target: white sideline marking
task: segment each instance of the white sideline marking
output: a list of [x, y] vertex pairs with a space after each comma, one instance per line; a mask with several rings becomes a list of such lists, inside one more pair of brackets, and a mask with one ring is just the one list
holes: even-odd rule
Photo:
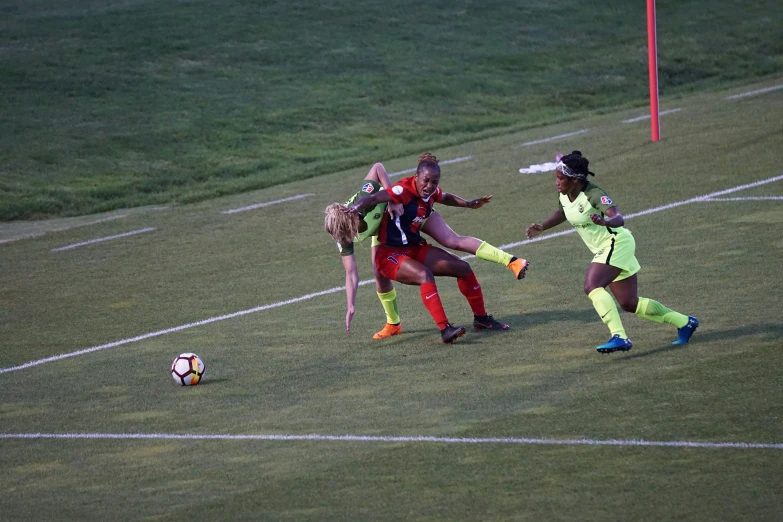
[[[236, 312], [154, 332], [93, 347], [33, 361], [17, 366], [5, 368], [0, 368], [0, 374], [24, 369], [46, 363], [131, 343], [158, 336], [199, 326], [290, 304], [333, 293], [344, 291], [345, 287], [341, 286], [291, 299]], [[720, 191], [626, 215], [626, 219], [654, 213], [694, 202], [706, 201], [711, 198], [762, 185], [777, 181], [783, 180], [783, 174], [774, 177]], [[500, 250], [550, 239], [574, 233], [576, 229], [570, 229], [564, 231], [548, 234], [531, 239], [499, 246]], [[374, 283], [374, 279], [360, 281], [360, 285]], [[468, 255], [461, 259], [467, 259], [475, 257], [474, 255]]]
[[[639, 121], [646, 120], [651, 118], [650, 114], [621, 121], [623, 123], [631, 123]], [[659, 116], [678, 112], [682, 110], [681, 108], [677, 108], [659, 112]]]
[[783, 200], [783, 196], [767, 196], [765, 197], [755, 197], [733, 198], [710, 198], [704, 201], [751, 201], [774, 200]]
[[221, 211], [222, 214], [231, 214], [246, 211], [252, 210], [263, 207], [280, 203], [299, 199], [311, 196], [314, 194], [300, 194], [295, 196], [267, 202], [255, 204], [249, 206], [238, 208]]
[[153, 227], [148, 227], [146, 228], [132, 231], [120, 234], [86, 241], [52, 249], [53, 252], [57, 252], [71, 249], [90, 244], [106, 241], [129, 236], [152, 231], [157, 229]]
[[783, 89], [783, 84], [757, 90], [740, 93], [735, 95], [727, 96], [726, 99], [736, 99], [748, 96], [751, 96], [764, 93], [771, 92], [776, 90]]
[[782, 443], [727, 442], [669, 441], [624, 440], [568, 439], [538, 438], [504, 437], [473, 438], [422, 436], [380, 436], [307, 434], [303, 435], [285, 434], [255, 434], [243, 435], [221, 434], [124, 433], [10, 433], [0, 435], [0, 439], [112, 439], [133, 440], [146, 439], [187, 440], [250, 440], [273, 441], [332, 441], [355, 442], [416, 442], [454, 444], [526, 444], [562, 445], [623, 446], [665, 447], [760, 449], [783, 449]]
[[529, 146], [542, 143], [553, 141], [564, 138], [582, 134], [588, 132], [589, 129], [583, 129], [581, 130], [565, 134], [555, 136], [538, 140], [523, 143], [519, 146]]
[[[449, 160], [439, 162], [439, 165], [443, 165], [448, 164], [455, 163], [472, 159], [472, 156], [464, 156], [466, 157], [461, 157]], [[413, 168], [389, 174], [388, 173], [389, 178], [398, 176], [404, 174], [415, 172], [418, 168]]]

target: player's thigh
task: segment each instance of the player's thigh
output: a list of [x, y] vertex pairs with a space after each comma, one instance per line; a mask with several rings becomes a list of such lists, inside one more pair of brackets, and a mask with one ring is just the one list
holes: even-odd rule
[[459, 235], [447, 224], [440, 214], [436, 212], [432, 212], [422, 228], [422, 231], [431, 237], [437, 242], [445, 247], [463, 251], [475, 254], [482, 241], [472, 237]]
[[450, 253], [437, 247], [429, 246], [424, 263], [432, 272], [436, 276], [464, 277], [468, 275], [472, 270], [469, 264]]
[[400, 262], [396, 274], [396, 280], [402, 283], [412, 285], [420, 285], [425, 283], [434, 281], [433, 274], [429, 268], [415, 259], [406, 256], [406, 257], [399, 258]]
[[584, 283], [584, 291], [589, 294], [594, 288], [603, 288], [609, 285], [621, 273], [622, 269], [606, 264], [592, 262], [588, 267]]

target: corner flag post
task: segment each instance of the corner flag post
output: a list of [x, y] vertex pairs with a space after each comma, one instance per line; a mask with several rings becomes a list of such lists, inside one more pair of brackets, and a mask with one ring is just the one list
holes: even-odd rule
[[656, 25], [655, 0], [647, 0], [647, 21], [648, 43], [649, 94], [650, 100], [651, 129], [652, 141], [656, 143], [660, 138], [658, 87], [657, 48]]

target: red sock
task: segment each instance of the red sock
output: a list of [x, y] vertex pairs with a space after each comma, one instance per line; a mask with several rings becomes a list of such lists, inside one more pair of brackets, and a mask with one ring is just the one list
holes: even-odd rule
[[441, 330], [445, 328], [448, 322], [442, 303], [439, 296], [436, 284], [432, 282], [421, 284], [420, 289], [420, 294], [423, 303]]
[[473, 271], [471, 271], [469, 275], [463, 278], [457, 278], [458, 286], [461, 292], [467, 299], [474, 315], [481, 316], [486, 315], [486, 312], [481, 287]]

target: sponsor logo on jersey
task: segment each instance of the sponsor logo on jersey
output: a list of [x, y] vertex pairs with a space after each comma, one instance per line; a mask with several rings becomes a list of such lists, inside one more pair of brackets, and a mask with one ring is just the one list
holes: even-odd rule
[[611, 204], [612, 204], [612, 200], [607, 196], [602, 196], [600, 202], [601, 200], [601, 203], [606, 205]]
[[373, 192], [374, 188], [372, 184], [368, 182], [369, 183], [364, 184], [361, 190], [362, 192], [371, 193]]
[[580, 203], [578, 206], [578, 210], [580, 214], [584, 212], [584, 208], [583, 204]]
[[399, 196], [400, 195], [403, 193], [403, 187], [399, 185], [396, 185], [392, 187], [392, 191], [394, 194]]

